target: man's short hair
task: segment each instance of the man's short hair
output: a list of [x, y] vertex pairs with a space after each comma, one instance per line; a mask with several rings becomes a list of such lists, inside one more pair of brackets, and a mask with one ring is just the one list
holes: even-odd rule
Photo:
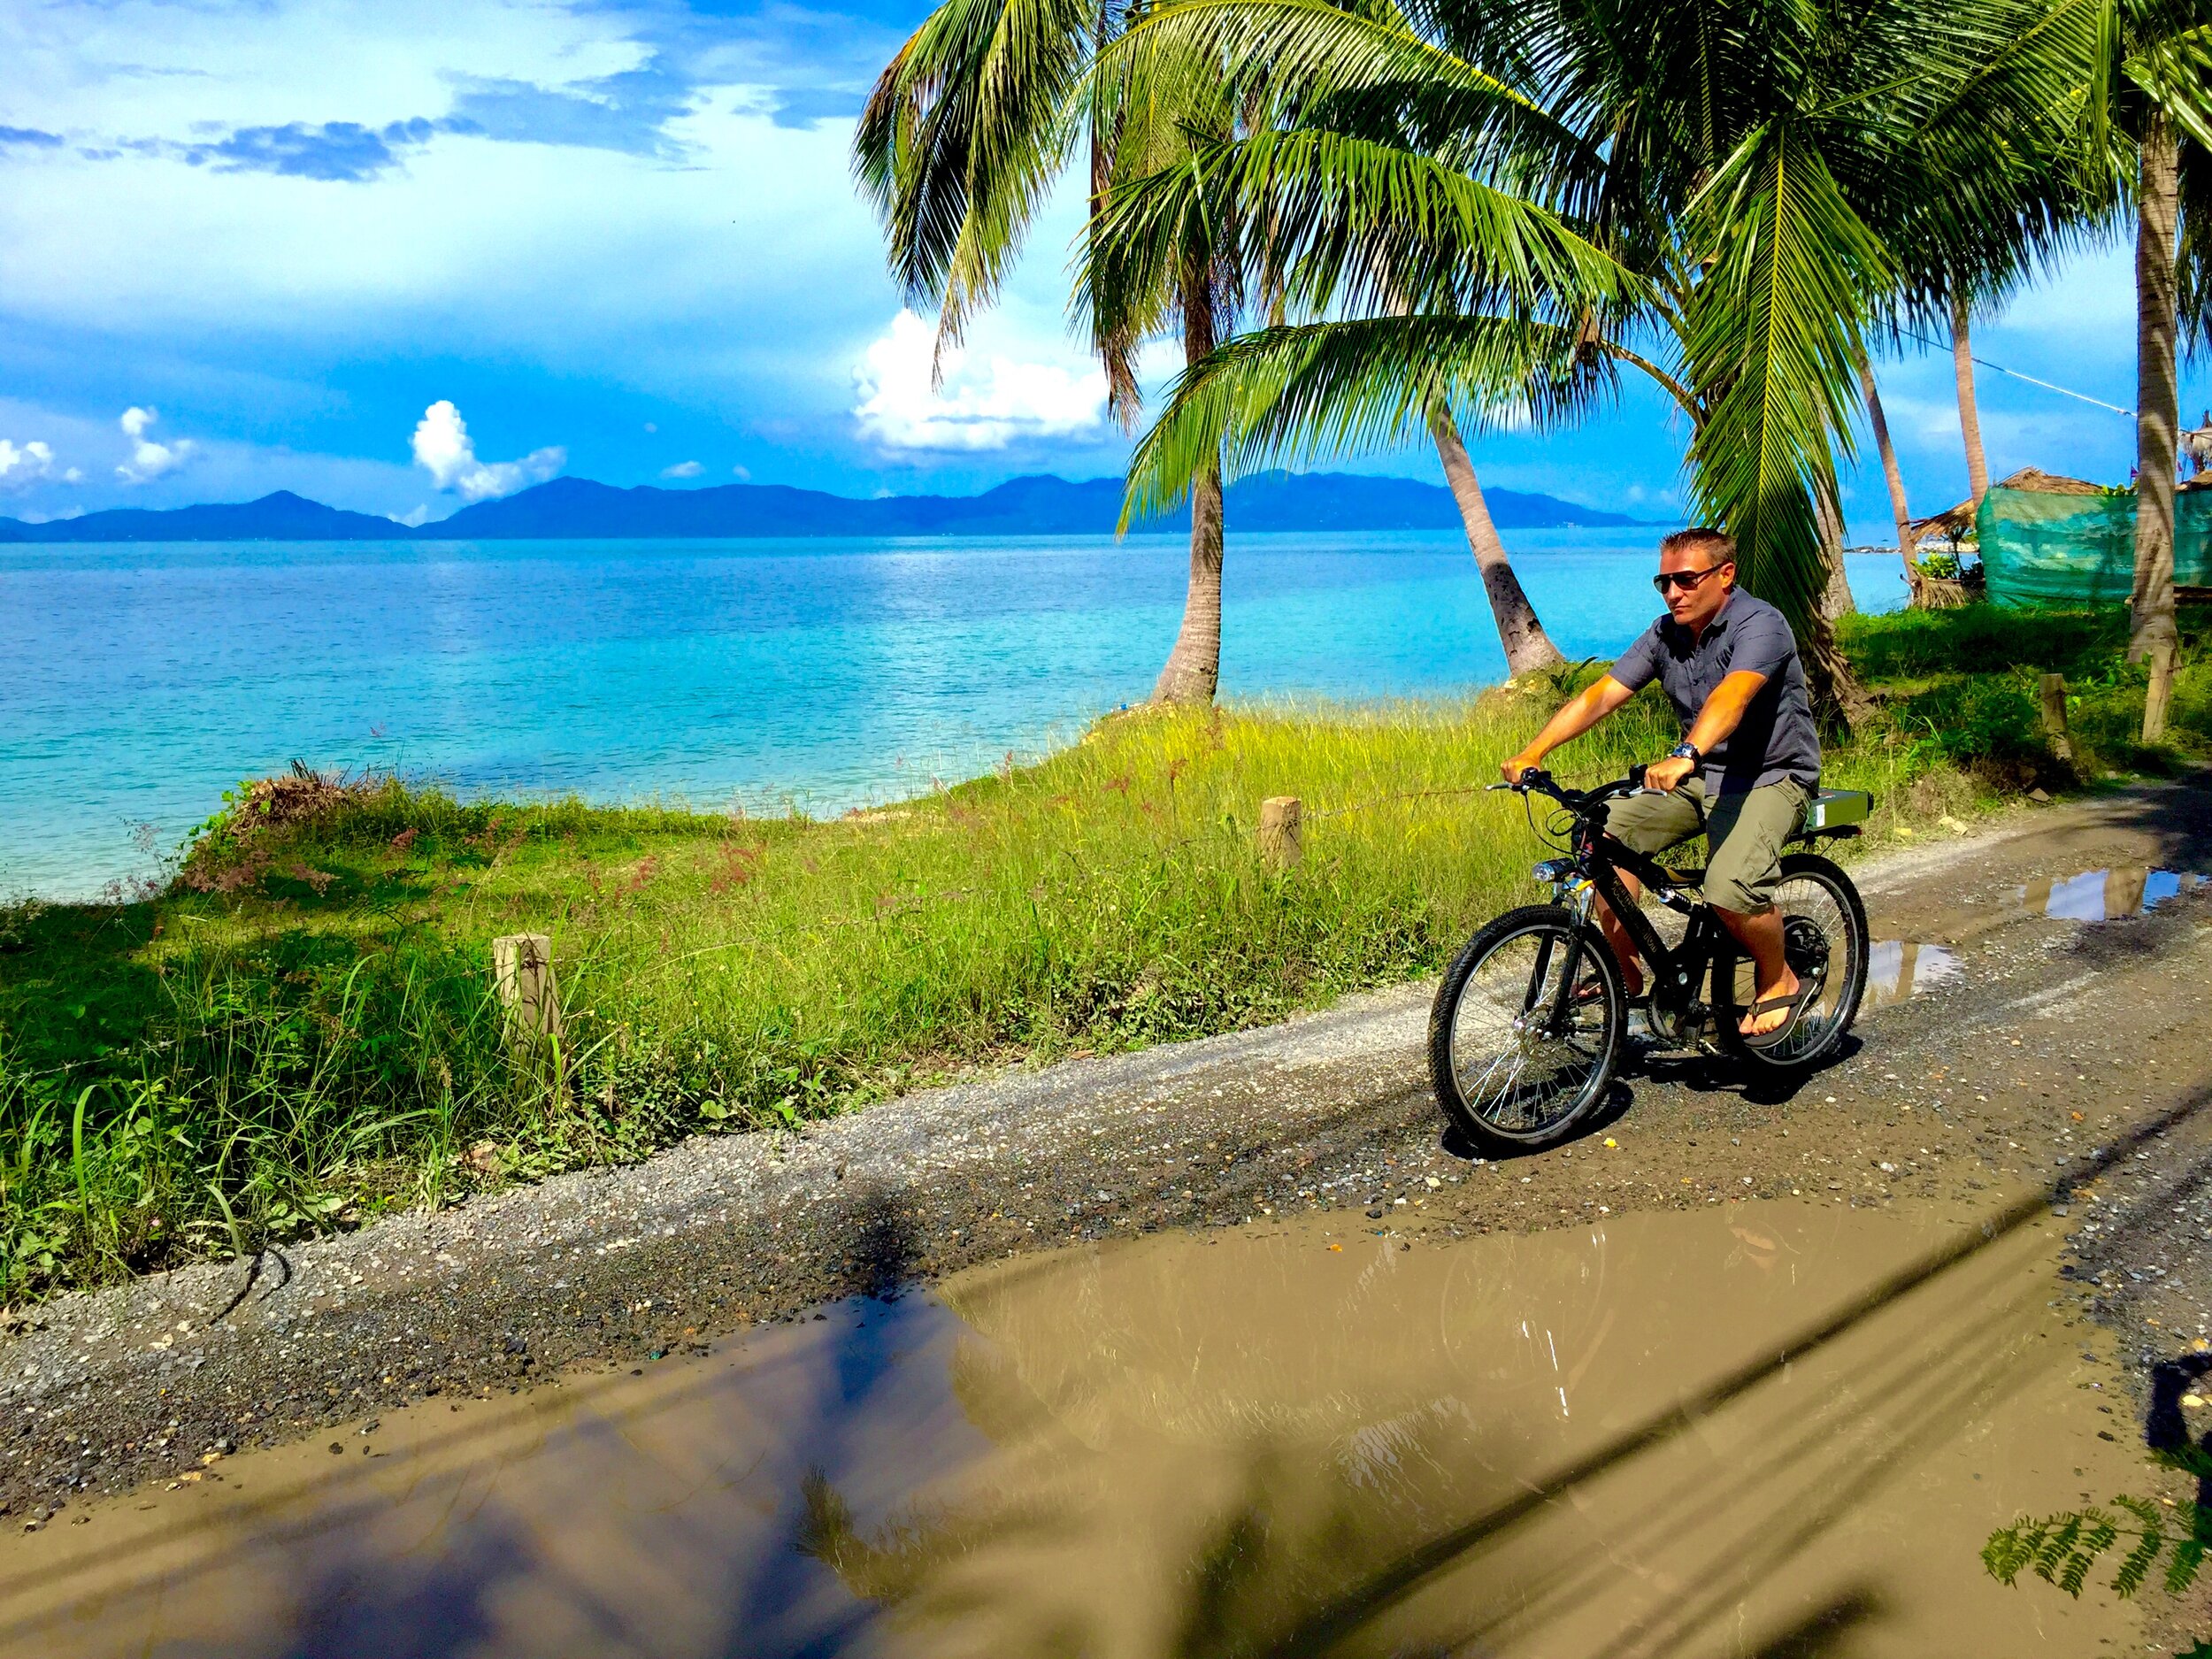
[[1732, 536], [1721, 530], [1709, 526], [1692, 526], [1670, 534], [1660, 543], [1659, 551], [1662, 557], [1672, 553], [1694, 553], [1703, 551], [1709, 553], [1712, 567], [1736, 561], [1737, 555], [1736, 543]]

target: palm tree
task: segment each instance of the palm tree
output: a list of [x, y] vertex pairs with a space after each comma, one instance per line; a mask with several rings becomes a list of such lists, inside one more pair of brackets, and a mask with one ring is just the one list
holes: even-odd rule
[[1488, 510], [1479, 481], [1448, 402], [1440, 398], [1432, 403], [1427, 411], [1428, 426], [1481, 577], [1511, 679], [1564, 663], [1565, 657], [1550, 639], [1518, 579]]
[[[1894, 289], [1900, 273], [1877, 227], [1947, 218], [1964, 243], [2013, 219], [2020, 183], [2092, 23], [2029, 0], [1968, 0], [1933, 16], [1916, 0], [1793, 11], [1692, 0], [1406, 0], [1347, 12], [1320, 0], [1183, 0], [1152, 12], [1107, 58], [1272, 64], [1281, 90], [1264, 134], [1205, 150], [1193, 165], [1246, 221], [1301, 226], [1283, 275], [1313, 320], [1235, 340], [1184, 376], [1132, 467], [1133, 501], [1157, 501], [1225, 437], [1233, 462], [1400, 438], [1425, 407], [1424, 382], [1445, 383], [1478, 409], [1528, 400], [1573, 414], [1623, 366], [1651, 375], [1689, 418], [1692, 492], [1701, 515], [1735, 533], [1747, 585], [1790, 613], [1826, 704], [1848, 715], [1858, 691], [1820, 611], [1832, 575], [1820, 519], [1836, 500], [1835, 455], [1848, 452], [1864, 324]], [[1569, 319], [1531, 302], [1491, 255], [1484, 192], [1510, 188], [1555, 211], [1556, 233], [1634, 275]], [[1134, 232], [1174, 180], [1118, 185], [1106, 217], [1110, 241]], [[1361, 273], [1380, 265], [1413, 303], [1402, 315], [1379, 315]]]
[[1989, 487], [1988, 469], [1979, 421], [1970, 328], [1971, 297], [1963, 287], [1955, 288], [1949, 299], [1954, 374], [1971, 501], [1978, 510]]
[[[2212, 6], [2206, 0], [2101, 0], [2096, 44], [2076, 101], [2083, 114], [2090, 167], [2123, 165], [2133, 150], [2138, 332], [2138, 436], [2135, 566], [2131, 606], [2130, 659], [2153, 661], [2154, 676], [2143, 724], [2146, 741], [2161, 736], [2177, 638], [2174, 588], [2174, 507], [2178, 433], [2177, 350], [2185, 321], [2201, 337], [2203, 277], [2209, 257], [2203, 222], [2212, 212]], [[2190, 255], [2193, 319], [2183, 310], [2183, 253]]]
[[[1387, 442], [1424, 437], [1435, 446], [1481, 576], [1511, 676], [1563, 662], [1520, 584], [1490, 513], [1462, 432], [1509, 405], [1535, 417], [1573, 404], [1595, 377], [1571, 365], [1574, 318], [1617, 302], [1628, 276], [1542, 209], [1495, 185], [1474, 183], [1460, 204], [1475, 244], [1455, 276], [1402, 265], [1374, 249], [1326, 273], [1310, 234], [1335, 207], [1259, 188], [1254, 170], [1297, 154], [1276, 146], [1283, 118], [1313, 95], [1316, 83], [1301, 79], [1307, 65], [1263, 51], [1239, 60], [1225, 73], [1238, 89], [1240, 120], [1233, 134], [1199, 138], [1169, 167], [1118, 169], [1107, 208], [1087, 241], [1080, 284], [1104, 309], [1101, 327], [1132, 327], [1119, 306], [1141, 303], [1195, 224], [1224, 227], [1223, 258], [1270, 298], [1274, 324], [1256, 337], [1294, 343], [1301, 331], [1281, 320], [1293, 303], [1308, 315], [1327, 311], [1341, 299], [1405, 316], [1436, 300], [1438, 283], [1456, 284], [1453, 306], [1480, 326], [1404, 378], [1407, 396]], [[1171, 32], [1132, 53], [1117, 45], [1102, 55], [1101, 79], [1121, 107], [1150, 102], [1187, 72], [1211, 87], [1224, 77], [1223, 57], [1202, 40], [1181, 56]], [[1132, 508], [1148, 511], [1171, 505], [1211, 459], [1218, 459], [1230, 426], [1184, 424], [1175, 478], [1156, 491], [1132, 471]], [[1566, 137], [1503, 84], [1479, 75], [1458, 90], [1464, 102], [1491, 106], [1493, 124], [1556, 144]]]
[[[946, 0], [906, 42], [879, 78], [855, 134], [855, 172], [884, 222], [893, 271], [910, 298], [938, 308], [941, 345], [957, 341], [973, 312], [989, 303], [1018, 257], [1038, 211], [1076, 150], [1087, 150], [1091, 203], [1102, 203], [1118, 153], [1129, 148], [1128, 108], [1084, 95], [1085, 75], [1097, 52], [1120, 31], [1130, 8], [1120, 0], [1035, 5], [1021, 0]], [[1218, 465], [1193, 471], [1189, 580], [1179, 633], [1153, 692], [1156, 703], [1211, 702], [1218, 685], [1224, 521]], [[1201, 361], [1216, 348], [1233, 319], [1236, 286], [1204, 242], [1179, 248], [1140, 308], [1149, 326], [1179, 326], [1187, 361]], [[1110, 405], [1126, 425], [1133, 421], [1139, 397], [1131, 359], [1148, 329], [1094, 330], [1092, 342], [1109, 377]], [[1224, 113], [1219, 88], [1210, 96], [1185, 97], [1178, 116]], [[1145, 128], [1153, 139], [1176, 134], [1175, 124], [1151, 120]]]
[[1870, 362], [1863, 356], [1858, 364], [1863, 397], [1886, 480], [1897, 532], [1899, 552], [1903, 564], [1910, 605], [1922, 604], [1923, 580], [1916, 557], [1916, 546], [1905, 484]]

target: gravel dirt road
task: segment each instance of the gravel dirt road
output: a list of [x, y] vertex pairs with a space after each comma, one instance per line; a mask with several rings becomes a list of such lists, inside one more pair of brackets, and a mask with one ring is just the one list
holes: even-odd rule
[[206, 1266], [35, 1309], [0, 1346], [0, 1497], [15, 1524], [68, 1525], [72, 1501], [175, 1476], [245, 1445], [286, 1441], [411, 1399], [524, 1387], [559, 1368], [664, 1362], [724, 1333], [1044, 1245], [1163, 1227], [1206, 1227], [1331, 1208], [1417, 1244], [1425, 1236], [1552, 1227], [1601, 1214], [1767, 1198], [1866, 1207], [1913, 1197], [1955, 1204], [1962, 1220], [2047, 1183], [2078, 1231], [2071, 1273], [2085, 1310], [2112, 1326], [2154, 1434], [2203, 1433], [2181, 1399], [2196, 1377], [2212, 1313], [2212, 1050], [2199, 1003], [2212, 971], [2212, 887], [2132, 872], [2212, 872], [2212, 784], [2197, 782], [2023, 811], [1985, 832], [1862, 863], [1881, 1002], [1863, 1015], [1854, 1051], [1783, 1098], [1749, 1093], [1720, 1064], [1655, 1061], [1635, 1071], [1624, 1110], [1569, 1148], [1508, 1163], [1472, 1163], [1443, 1145], [1421, 1055], [1430, 986], [1411, 984], [1274, 1028], [923, 1093], [788, 1136], [703, 1137], [634, 1168], [577, 1174], [231, 1264]]

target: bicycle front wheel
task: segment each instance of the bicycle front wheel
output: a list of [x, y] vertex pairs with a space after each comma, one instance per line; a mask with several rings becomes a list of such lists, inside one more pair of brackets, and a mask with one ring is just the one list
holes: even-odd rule
[[1428, 1043], [1432, 1081], [1441, 1108], [1480, 1150], [1494, 1154], [1540, 1149], [1563, 1141], [1601, 1100], [1611, 1079], [1626, 1022], [1627, 1004], [1617, 965], [1600, 936], [1560, 906], [1532, 906], [1509, 912], [1480, 929], [1447, 971], [1432, 1009]]

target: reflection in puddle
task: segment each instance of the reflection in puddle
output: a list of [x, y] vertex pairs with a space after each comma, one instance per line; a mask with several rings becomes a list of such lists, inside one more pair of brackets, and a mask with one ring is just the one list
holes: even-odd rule
[[2139, 865], [2087, 871], [2070, 877], [2041, 879], [2016, 890], [2016, 901], [2030, 912], [2063, 920], [2099, 922], [2142, 914], [2207, 879], [2197, 873], [2149, 868]]
[[1891, 940], [1878, 941], [1870, 948], [1865, 1006], [1874, 1010], [1905, 999], [1960, 978], [1961, 971], [1956, 955], [1948, 949], [1936, 944]]
[[643, 1378], [590, 1377], [512, 1399], [384, 1413], [378, 1433], [225, 1460], [221, 1483], [102, 1506], [90, 1525], [0, 1541], [0, 1649], [12, 1654], [309, 1655], [1192, 1655], [1303, 1653], [1592, 1655], [1947, 1653], [1970, 1630], [1978, 1652], [2091, 1653], [2132, 1625], [2110, 1602], [2005, 1591], [1982, 1575], [1976, 1552], [1992, 1525], [2136, 1481], [2137, 1455], [2096, 1438], [2094, 1380], [2046, 1302], [2058, 1239], [2047, 1222], [1997, 1234], [1910, 1291], [1867, 1295], [1960, 1236], [1963, 1224], [1830, 1206], [1751, 1203], [1416, 1247], [1311, 1223], [1266, 1234], [1164, 1235], [978, 1269], [897, 1304], [848, 1303], [822, 1323], [767, 1331]]

